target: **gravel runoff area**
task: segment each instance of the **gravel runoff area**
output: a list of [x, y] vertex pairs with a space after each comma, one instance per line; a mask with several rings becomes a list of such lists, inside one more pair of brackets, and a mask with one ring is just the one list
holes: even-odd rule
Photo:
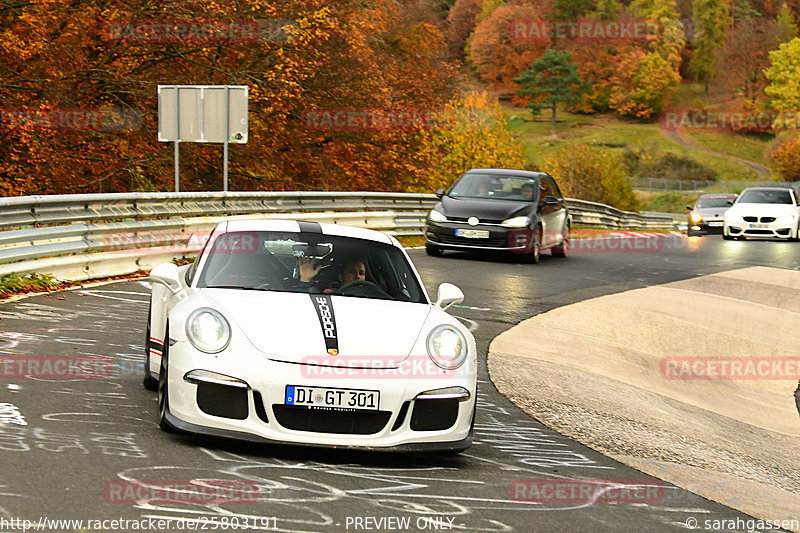
[[[554, 429], [628, 465], [700, 495], [765, 520], [800, 520], [800, 421], [794, 398], [800, 354], [800, 272], [766, 267], [751, 267], [602, 297], [559, 308], [527, 320], [498, 336], [490, 345], [488, 360], [490, 377], [502, 394], [535, 418]], [[699, 379], [710, 372], [727, 379]]]

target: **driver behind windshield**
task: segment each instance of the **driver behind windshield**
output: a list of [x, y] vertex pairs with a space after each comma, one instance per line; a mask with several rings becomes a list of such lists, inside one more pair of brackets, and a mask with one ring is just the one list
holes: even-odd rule
[[[327, 287], [322, 292], [333, 292], [334, 289], [355, 281], [364, 281], [366, 276], [366, 268], [364, 260], [356, 257], [344, 261], [338, 264], [338, 276], [339, 286], [334, 288], [332, 283]], [[322, 267], [314, 257], [300, 257], [298, 260], [298, 266], [300, 277], [297, 288], [301, 290], [309, 290], [314, 284], [312, 280], [319, 272]]]

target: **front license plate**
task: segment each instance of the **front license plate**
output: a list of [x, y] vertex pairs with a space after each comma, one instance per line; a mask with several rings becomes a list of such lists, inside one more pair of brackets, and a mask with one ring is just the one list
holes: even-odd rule
[[373, 390], [345, 389], [287, 385], [285, 395], [285, 405], [342, 409], [379, 410], [379, 404], [380, 392]]
[[723, 222], [721, 221], [709, 221], [708, 224], [709, 227], [721, 227], [723, 226]]
[[484, 239], [489, 238], [489, 230], [459, 229], [455, 229], [455, 235], [460, 237], [469, 238]]
[[767, 228], [769, 227], [768, 224], [755, 223], [752, 223], [748, 226], [751, 228]]

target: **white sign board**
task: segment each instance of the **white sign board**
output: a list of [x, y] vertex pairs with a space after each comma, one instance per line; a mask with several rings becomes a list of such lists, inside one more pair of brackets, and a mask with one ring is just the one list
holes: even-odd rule
[[233, 143], [246, 143], [248, 139], [248, 86], [211, 86], [159, 85], [158, 90], [158, 117], [159, 123], [158, 140], [164, 142], [199, 142], [222, 143], [226, 142]]

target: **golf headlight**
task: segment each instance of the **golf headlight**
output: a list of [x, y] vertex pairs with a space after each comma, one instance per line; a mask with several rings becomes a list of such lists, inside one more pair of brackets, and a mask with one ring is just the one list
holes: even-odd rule
[[434, 209], [430, 211], [429, 215], [429, 219], [434, 222], [447, 222], [447, 218], [444, 214]]
[[528, 226], [530, 222], [529, 217], [525, 216], [519, 216], [504, 220], [500, 225], [507, 228], [523, 228]]
[[693, 212], [690, 215], [690, 220], [695, 223], [698, 223], [703, 221], [702, 217], [699, 213]]
[[467, 342], [465, 337], [459, 330], [452, 326], [448, 325], [441, 325], [432, 330], [427, 339], [427, 351], [432, 361], [438, 366], [447, 370], [452, 370], [457, 368], [462, 365], [466, 358], [467, 354]]
[[187, 336], [194, 347], [203, 352], [208, 353], [217, 353], [223, 350], [227, 347], [230, 340], [230, 327], [226, 319], [218, 312], [209, 308], [201, 308], [194, 311], [189, 317], [186, 323], [186, 330]]

